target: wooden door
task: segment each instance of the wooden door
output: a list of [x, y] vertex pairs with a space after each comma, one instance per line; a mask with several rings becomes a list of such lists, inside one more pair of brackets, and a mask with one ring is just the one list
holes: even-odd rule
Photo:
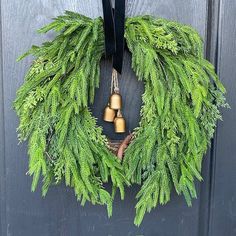
[[[1, 70], [0, 79], [0, 154], [0, 194], [1, 220], [0, 231], [2, 236], [105, 236], [133, 236], [137, 235], [154, 236], [231, 236], [236, 235], [236, 132], [236, 65], [236, 26], [235, 22], [236, 0], [140, 0], [128, 0], [126, 10], [127, 16], [148, 14], [171, 19], [191, 25], [197, 29], [205, 41], [205, 49], [206, 57], [214, 63], [219, 74], [228, 91], [227, 97], [232, 109], [223, 112], [224, 122], [219, 122], [216, 134], [209, 151], [204, 160], [203, 167], [204, 183], [198, 184], [198, 199], [194, 201], [192, 207], [188, 208], [183, 198], [173, 195], [169, 204], [157, 208], [145, 216], [142, 225], [138, 228], [133, 225], [135, 200], [135, 195], [138, 189], [134, 186], [127, 189], [125, 201], [115, 200], [113, 217], [108, 220], [105, 207], [88, 205], [82, 208], [76, 200], [72, 190], [62, 185], [51, 188], [46, 198], [42, 200], [40, 190], [35, 193], [30, 192], [31, 178], [25, 175], [28, 162], [26, 145], [18, 145], [16, 130], [18, 120], [12, 108], [12, 104], [17, 88], [22, 84], [24, 75], [30, 64], [32, 57], [16, 64], [16, 58], [25, 51], [33, 44], [39, 44], [54, 37], [52, 33], [45, 35], [38, 35], [35, 30], [49, 22], [51, 18], [61, 14], [66, 10], [74, 10], [91, 17], [102, 15], [102, 6], [100, 0], [29, 0], [25, 1], [13, 0], [1, 0], [1, 23], [0, 66]], [[124, 71], [120, 82], [125, 104], [124, 113], [128, 123], [128, 129], [131, 130], [138, 125], [143, 85], [135, 79], [135, 75], [131, 68], [131, 57], [126, 51], [124, 61]], [[101, 115], [109, 93], [111, 66], [111, 61], [102, 61], [101, 85], [96, 95], [96, 101], [92, 109], [99, 122], [104, 128], [104, 133], [113, 139], [119, 139], [123, 137], [114, 134], [111, 126], [102, 122]]]

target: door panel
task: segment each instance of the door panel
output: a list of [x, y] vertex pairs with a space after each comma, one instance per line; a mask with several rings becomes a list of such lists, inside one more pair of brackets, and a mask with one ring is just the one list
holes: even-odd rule
[[[217, 225], [225, 217], [229, 236], [235, 222], [235, 212], [231, 209], [235, 208], [235, 190], [233, 190], [233, 163], [233, 138], [235, 138], [235, 126], [231, 129], [233, 120], [232, 111], [224, 112], [226, 123], [220, 123], [214, 152], [209, 152], [204, 162], [203, 174], [205, 182], [198, 187], [198, 199], [193, 202], [193, 207], [188, 208], [183, 197], [179, 197], [173, 193], [170, 203], [165, 206], [160, 206], [145, 216], [142, 225], [138, 228], [133, 225], [135, 200], [135, 195], [139, 189], [136, 185], [127, 189], [125, 201], [120, 201], [118, 196], [114, 203], [113, 217], [108, 220], [105, 207], [88, 205], [82, 208], [76, 200], [73, 191], [63, 185], [51, 187], [45, 199], [41, 198], [40, 188], [34, 193], [30, 193], [31, 178], [26, 176], [28, 161], [26, 145], [18, 145], [16, 130], [18, 120], [12, 106], [16, 91], [23, 82], [23, 77], [33, 58], [28, 58], [19, 63], [15, 62], [17, 57], [24, 52], [33, 44], [39, 44], [54, 37], [53, 32], [43, 36], [36, 33], [36, 29], [49, 22], [51, 18], [63, 13], [64, 10], [74, 10], [91, 17], [102, 15], [102, 6], [100, 0], [69, 0], [65, 1], [59, 0], [48, 1], [44, 0], [11, 1], [1, 0], [1, 48], [2, 56], [0, 60], [2, 68], [0, 89], [2, 101], [0, 105], [0, 125], [1, 137], [0, 144], [1, 158], [0, 162], [1, 188], [1, 228], [3, 236], [56, 236], [60, 235], [71, 236], [123, 236], [127, 235], [164, 236], [201, 236], [208, 235], [208, 220], [211, 220], [210, 228], [213, 235], [223, 235], [216, 232], [224, 229]], [[210, 28], [218, 29], [210, 13], [214, 6], [213, 1], [199, 0], [184, 1], [178, 0], [128, 0], [126, 16], [149, 14], [175, 20], [194, 26], [208, 43], [205, 54], [210, 55], [217, 47], [217, 40], [209, 40], [209, 36], [215, 37]], [[231, 86], [235, 70], [232, 62], [235, 57], [231, 48], [236, 49], [230, 33], [235, 35], [235, 27], [232, 20], [230, 26], [226, 26], [235, 11], [235, 4], [231, 1], [233, 8], [226, 0], [222, 0], [221, 7], [221, 35], [220, 42], [221, 47], [227, 47], [229, 51], [219, 52], [218, 58], [221, 62], [218, 70], [229, 90], [228, 97], [231, 103], [235, 95], [235, 85]], [[125, 52], [123, 73], [120, 82], [121, 90], [124, 101], [124, 114], [127, 120], [128, 130], [131, 130], [138, 125], [141, 102], [141, 95], [143, 91], [143, 84], [137, 80], [131, 68], [131, 56], [129, 52]], [[91, 108], [94, 114], [98, 119], [98, 123], [104, 127], [104, 132], [110, 139], [120, 139], [124, 136], [114, 134], [112, 126], [102, 121], [102, 111], [108, 101], [111, 71], [111, 61], [103, 60], [101, 64], [101, 80], [100, 87], [97, 91], [95, 102]], [[219, 140], [228, 138], [232, 139], [228, 144]], [[218, 194], [209, 205], [212, 194]], [[210, 193], [211, 182], [216, 187]], [[229, 170], [231, 175], [223, 175]], [[223, 184], [224, 192], [219, 192]], [[209, 57], [214, 61], [215, 55]], [[214, 168], [214, 179], [211, 174]], [[217, 18], [219, 12], [214, 12]], [[222, 194], [227, 193], [227, 198]], [[216, 163], [212, 168], [212, 162]], [[229, 8], [230, 12], [225, 13]], [[227, 207], [223, 209], [226, 203]], [[222, 10], [225, 14], [224, 18]]]
[[227, 235], [231, 236], [236, 235], [236, 170], [235, 172], [236, 164], [236, 123], [235, 125], [236, 117], [236, 104], [235, 100], [236, 96], [236, 84], [235, 80], [236, 76], [236, 69], [235, 65], [236, 59], [236, 26], [235, 21], [236, 5], [236, 1], [232, 0], [231, 1], [223, 0], [220, 2], [219, 17], [219, 29], [217, 67], [217, 71], [227, 90], [227, 95], [226, 93], [227, 100], [231, 107], [231, 109], [223, 109], [223, 118], [224, 122], [219, 122], [216, 136], [214, 157], [212, 167], [212, 188], [211, 201], [209, 206], [210, 210], [210, 223], [209, 228], [211, 236], [216, 235]]

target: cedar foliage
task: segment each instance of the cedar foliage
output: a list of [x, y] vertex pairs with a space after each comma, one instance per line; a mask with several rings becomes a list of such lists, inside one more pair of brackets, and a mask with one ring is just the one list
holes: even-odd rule
[[128, 47], [132, 54], [132, 66], [139, 80], [143, 81], [145, 85], [145, 91], [142, 97], [143, 102], [140, 125], [134, 132], [135, 139], [131, 143], [126, 151], [123, 166], [109, 150], [107, 138], [102, 134], [102, 128], [98, 126], [89, 109], [89, 105], [94, 99], [95, 89], [99, 87], [100, 67], [100, 60], [104, 53], [104, 41], [103, 22], [102, 18], [91, 19], [82, 15], [67, 11], [65, 15], [57, 17], [52, 23], [39, 30], [40, 34], [53, 30], [59, 33], [54, 40], [45, 43], [40, 47], [34, 46], [18, 60], [32, 54], [36, 58], [25, 77], [25, 81], [18, 91], [14, 106], [20, 121], [18, 132], [20, 141], [29, 140], [28, 147], [29, 157], [29, 174], [33, 176], [32, 191], [36, 188], [41, 175], [43, 179], [42, 194], [45, 196], [51, 184], [65, 181], [66, 185], [74, 188], [76, 196], [83, 206], [86, 201], [107, 206], [109, 217], [112, 213], [112, 206], [113, 196], [102, 185], [110, 179], [113, 185], [113, 194], [118, 187], [123, 200], [124, 188], [129, 182], [140, 184], [141, 188], [137, 196], [135, 224], [140, 225], [145, 214], [160, 204], [167, 204], [173, 187], [178, 194], [183, 194], [188, 205], [191, 205], [191, 199], [196, 197], [194, 179], [201, 180], [201, 163], [214, 132], [217, 120], [221, 118], [219, 107], [226, 106], [224, 95], [225, 90], [214, 71], [213, 66], [203, 58], [203, 43], [197, 32], [190, 27], [175, 22], [148, 16], [133, 17], [126, 20], [126, 26], [125, 35]]
[[191, 27], [163, 19], [158, 19], [148, 16], [142, 16], [127, 19], [125, 35], [129, 49], [132, 54], [132, 66], [139, 80], [144, 81], [145, 91], [142, 98], [143, 104], [141, 111], [141, 119], [140, 124], [134, 132], [135, 138], [126, 150], [123, 166], [127, 177], [132, 183], [141, 184], [141, 188], [136, 197], [137, 198], [135, 224], [140, 225], [146, 212], [149, 212], [159, 204], [166, 204], [170, 199], [171, 192], [173, 187], [178, 194], [183, 194], [188, 205], [191, 206], [191, 198], [197, 198], [194, 179], [202, 180], [201, 173], [202, 158], [206, 151], [214, 132], [217, 120], [221, 118], [219, 107], [227, 107], [224, 96], [225, 90], [214, 71], [214, 67], [203, 58], [203, 43], [197, 32]]
[[33, 176], [32, 191], [36, 189], [40, 176], [43, 176], [42, 194], [45, 196], [50, 185], [64, 181], [66, 185], [73, 187], [76, 196], [83, 206], [87, 200], [95, 204], [107, 205], [108, 215], [111, 216], [113, 196], [102, 185], [111, 178], [114, 189], [119, 188], [122, 200], [124, 196], [124, 185], [128, 184], [123, 172], [121, 164], [115, 156], [109, 151], [107, 138], [102, 133], [102, 129], [96, 125], [96, 120], [92, 115], [88, 106], [94, 99], [95, 88], [99, 86], [100, 68], [100, 59], [104, 52], [104, 40], [102, 19], [100, 18], [94, 20], [72, 12], [66, 12], [66, 16], [60, 16], [47, 26], [38, 31], [42, 33], [54, 30], [59, 33], [53, 41], [44, 43], [41, 47], [33, 46], [21, 59], [30, 54], [37, 57], [25, 77], [25, 82], [18, 91], [14, 106], [20, 119], [18, 131], [20, 141], [29, 140], [29, 174]]

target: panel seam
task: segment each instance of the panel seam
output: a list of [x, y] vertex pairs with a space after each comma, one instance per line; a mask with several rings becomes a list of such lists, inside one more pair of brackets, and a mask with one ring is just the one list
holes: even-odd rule
[[[212, 218], [212, 205], [214, 197], [215, 173], [216, 152], [217, 140], [217, 127], [215, 133], [211, 141], [211, 145], [208, 152], [208, 156], [209, 160], [206, 162], [207, 168], [206, 167], [207, 178], [206, 176], [207, 181], [204, 187], [200, 189], [200, 197], [201, 197], [199, 209], [199, 221], [198, 236], [210, 236], [210, 230]], [[207, 0], [206, 3], [206, 18], [207, 22], [206, 23], [205, 40], [206, 44], [205, 49], [205, 55], [207, 59], [213, 63], [217, 72], [218, 72], [218, 57], [219, 35], [220, 0]], [[200, 219], [202, 213], [204, 218], [205, 219]], [[202, 201], [206, 201], [203, 204]]]
[[2, 1], [0, 1], [0, 16], [1, 20], [0, 27], [0, 45], [1, 61], [0, 66], [1, 76], [0, 74], [1, 80], [1, 99], [2, 103], [1, 112], [2, 123], [1, 125], [2, 131], [1, 129], [2, 145], [2, 156], [0, 159], [1, 166], [0, 169], [0, 173], [1, 177], [0, 186], [1, 193], [0, 197], [1, 203], [1, 220], [0, 218], [1, 224], [1, 231], [2, 235], [7, 235], [6, 222], [6, 169], [5, 150], [5, 129], [4, 104], [4, 85], [3, 74], [4, 76], [3, 69], [3, 32], [2, 34], [3, 26], [2, 6]]
[[[209, 188], [210, 186], [209, 193], [209, 199], [208, 204], [209, 206], [208, 211], [207, 236], [211, 236], [211, 229], [213, 217], [214, 215], [212, 214], [213, 210], [214, 195], [215, 183], [216, 162], [216, 153], [218, 133], [218, 128], [216, 128], [216, 133], [215, 131], [214, 137], [211, 142], [212, 148], [211, 147], [210, 164], [210, 183]], [[215, 26], [216, 32], [216, 41], [214, 47], [214, 51], [212, 55], [211, 54], [209, 55], [210, 59], [212, 59], [213, 62], [215, 67], [215, 70], [219, 76], [220, 74], [219, 67], [219, 63], [220, 57], [219, 59], [220, 51], [220, 35], [221, 29], [220, 25], [221, 21], [220, 19], [221, 5], [221, 0], [216, 1], [217, 7], [217, 11], [215, 12], [216, 22], [216, 28]], [[218, 123], [217, 121], [217, 126], [215, 127], [218, 127]], [[211, 45], [212, 47], [212, 42]]]

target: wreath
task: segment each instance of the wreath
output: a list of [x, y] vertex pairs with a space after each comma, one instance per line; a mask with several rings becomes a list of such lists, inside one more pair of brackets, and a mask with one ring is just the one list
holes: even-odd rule
[[[93, 204], [107, 205], [108, 216], [112, 216], [112, 203], [117, 188], [123, 200], [125, 186], [135, 183], [141, 186], [137, 196], [135, 224], [139, 226], [146, 212], [149, 212], [159, 204], [166, 204], [170, 199], [170, 195], [173, 188], [179, 195], [183, 194], [189, 207], [192, 198], [196, 198], [194, 179], [202, 180], [201, 174], [201, 163], [214, 132], [217, 120], [222, 118], [218, 108], [228, 106], [224, 98], [225, 89], [215, 73], [213, 65], [203, 58], [203, 43], [198, 33], [192, 27], [168, 20], [145, 15], [127, 18], [125, 22], [125, 37], [128, 48], [132, 55], [132, 67], [138, 79], [144, 82], [145, 91], [142, 97], [141, 119], [139, 126], [134, 130], [132, 139], [126, 150], [122, 162], [110, 151], [107, 137], [103, 135], [102, 130], [96, 123], [96, 119], [90, 111], [89, 106], [94, 101], [95, 89], [99, 87], [100, 71], [100, 61], [104, 53], [104, 39], [103, 18], [92, 19], [77, 13], [67, 11], [65, 15], [55, 18], [53, 22], [39, 30], [40, 34], [53, 30], [59, 33], [52, 41], [43, 43], [40, 47], [34, 46], [18, 60], [32, 54], [35, 58], [25, 77], [24, 84], [18, 89], [14, 107], [20, 120], [18, 131], [20, 141], [28, 140], [29, 167], [28, 173], [33, 176], [31, 191], [35, 191], [41, 175], [43, 178], [42, 195], [45, 196], [51, 184], [57, 184], [64, 181], [66, 185], [72, 187], [78, 200], [84, 205], [87, 200]], [[112, 185], [112, 192], [107, 191], [103, 184], [111, 180]]]

